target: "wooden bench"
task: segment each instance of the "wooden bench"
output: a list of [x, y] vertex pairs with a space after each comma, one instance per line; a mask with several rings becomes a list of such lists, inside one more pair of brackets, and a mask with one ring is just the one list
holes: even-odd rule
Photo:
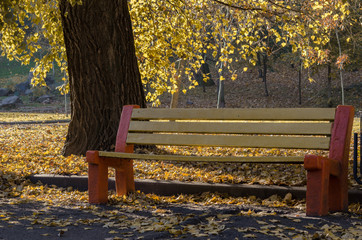
[[[307, 180], [306, 207], [307, 215], [326, 215], [330, 211], [346, 211], [348, 207], [348, 187], [347, 183], [349, 150], [354, 113], [354, 108], [350, 106], [339, 106], [335, 109], [329, 108], [291, 108], [257, 109], [163, 109], [156, 108], [141, 109], [136, 106], [128, 105], [123, 108], [118, 131], [115, 152], [97, 151], [88, 151], [86, 157], [89, 167], [88, 173], [89, 203], [107, 203], [108, 195], [108, 167], [115, 167], [116, 191], [119, 196], [135, 190], [133, 167], [133, 159], [197, 162], [268, 163], [303, 164], [307, 172]], [[230, 156], [221, 157], [138, 154], [134, 153], [134, 144], [141, 145], [213, 146], [223, 147], [268, 148], [297, 149], [314, 149], [329, 150], [329, 157], [312, 155], [298, 156], [262, 156], [258, 157]]]

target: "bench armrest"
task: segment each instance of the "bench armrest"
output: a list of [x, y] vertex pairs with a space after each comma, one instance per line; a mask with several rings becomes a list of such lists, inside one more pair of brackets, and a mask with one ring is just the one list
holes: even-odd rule
[[321, 156], [313, 155], [306, 155], [304, 159], [304, 168], [309, 171], [315, 171], [322, 170], [322, 169], [324, 165], [329, 168], [329, 174], [335, 176], [339, 176], [341, 173], [341, 166], [339, 161], [325, 157]]
[[[107, 157], [99, 156], [99, 151], [87, 151], [86, 156], [86, 161], [90, 164], [95, 164], [99, 165], [100, 164], [104, 165], [108, 167], [112, 167], [118, 169], [123, 167], [124, 163], [124, 159], [118, 159]], [[128, 159], [125, 161], [129, 161]]]

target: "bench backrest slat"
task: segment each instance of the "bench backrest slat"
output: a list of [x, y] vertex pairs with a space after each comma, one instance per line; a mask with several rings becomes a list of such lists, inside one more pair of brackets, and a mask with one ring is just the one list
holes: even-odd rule
[[231, 122], [177, 122], [173, 121], [169, 122], [143, 121], [131, 121], [129, 128], [129, 132], [154, 132], [177, 133], [198, 133], [221, 134], [223, 133], [228, 134], [275, 134], [282, 135], [280, 134], [299, 135], [330, 135], [331, 131], [332, 123], [316, 123], [306, 122], [300, 123], [280, 122], [276, 123], [256, 122], [245, 122], [241, 123]]
[[150, 109], [134, 109], [132, 113], [132, 119], [145, 120], [157, 119], [174, 120], [192, 120], [190, 119], [199, 120], [298, 120], [313, 121], [317, 120], [324, 121], [330, 121], [334, 119], [335, 112], [335, 108], [264, 108], [254, 109], [250, 108], [246, 109], [195, 109], [175, 109], [154, 108]]
[[246, 136], [224, 135], [195, 135], [173, 134], [159, 134], [137, 133], [129, 133], [127, 139], [127, 144], [166, 145], [195, 146], [209, 146], [232, 147], [244, 147], [275, 148], [305, 149], [329, 149], [330, 137], [310, 137], [300, 136], [296, 137], [288, 136]]
[[164, 109], [160, 108], [144, 109], [139, 109], [133, 108], [129, 123], [127, 126], [127, 132], [126, 145], [168, 145], [191, 146], [247, 147], [254, 148], [274, 148], [297, 149], [318, 149], [325, 150], [329, 149], [331, 132], [332, 127], [335, 114], [335, 109], [320, 108], [300, 108], [248, 109]]

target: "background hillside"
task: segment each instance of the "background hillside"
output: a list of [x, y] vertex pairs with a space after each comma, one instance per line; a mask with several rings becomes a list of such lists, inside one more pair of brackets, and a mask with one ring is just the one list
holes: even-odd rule
[[[258, 67], [250, 67], [247, 72], [240, 73], [237, 79], [233, 81], [229, 79], [225, 80], [225, 107], [234, 108], [249, 108], [264, 107], [268, 108], [281, 107], [334, 107], [341, 103], [341, 89], [339, 75], [337, 69], [332, 69], [331, 94], [329, 98], [327, 74], [327, 67], [320, 67], [311, 72], [312, 82], [308, 79], [308, 74], [306, 70], [302, 72], [301, 91], [301, 103], [299, 105], [298, 70], [287, 62], [280, 62], [270, 64], [267, 75], [267, 84], [269, 96], [265, 95], [264, 81], [259, 76]], [[2, 109], [2, 111], [53, 112], [64, 113], [65, 109], [64, 102], [65, 98], [54, 88], [62, 84], [60, 70], [55, 67], [54, 72], [55, 84], [51, 88], [37, 87], [31, 96], [19, 96], [23, 101], [23, 105], [18, 105], [17, 109]], [[204, 92], [202, 87], [197, 87], [186, 92], [186, 94], [180, 92], [178, 107], [217, 107], [217, 89], [218, 75], [215, 69], [210, 65], [211, 76], [216, 85], [206, 87]], [[345, 103], [347, 105], [353, 105], [356, 109], [356, 115], [361, 117], [362, 103], [362, 79], [360, 70], [357, 68], [343, 72]], [[27, 80], [30, 66], [23, 66], [15, 61], [10, 62], [4, 58], [0, 58], [0, 88], [14, 88], [16, 84]], [[38, 103], [33, 100], [43, 94], [48, 94], [52, 96], [53, 100], [47, 103]], [[171, 100], [171, 94], [165, 93], [161, 98], [161, 107], [169, 107]], [[69, 98], [67, 98], [67, 111], [69, 111]], [[0, 100], [6, 98], [0, 96]]]

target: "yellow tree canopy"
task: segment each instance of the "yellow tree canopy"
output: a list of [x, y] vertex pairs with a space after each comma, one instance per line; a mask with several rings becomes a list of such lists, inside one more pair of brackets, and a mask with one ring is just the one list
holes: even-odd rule
[[[170, 0], [166, 1], [148, 0], [129, 0], [129, 8], [132, 20], [137, 55], [143, 83], [148, 86], [149, 92], [146, 96], [147, 100], [159, 104], [158, 97], [165, 92], [176, 92], [179, 87], [175, 81], [181, 75], [189, 78], [189, 83], [181, 87], [186, 90], [197, 85], [192, 73], [197, 72], [205, 61], [205, 57], [213, 58], [219, 71], [220, 79], [225, 79], [224, 72], [230, 72], [231, 79], [236, 79], [237, 74], [247, 69], [238, 70], [233, 67], [235, 62], [244, 61], [255, 65], [258, 52], [270, 53], [285, 47], [289, 47], [304, 60], [305, 67], [324, 62], [328, 59], [328, 52], [324, 47], [328, 42], [335, 29], [344, 25], [349, 13], [349, 6], [348, 1], [338, 0], [285, 1], [277, 0], [260, 0], [256, 1], [248, 0]], [[44, 84], [42, 80], [55, 62], [62, 70], [66, 72], [66, 57], [61, 23], [57, 0], [40, 1], [36, 0], [3, 0], [0, 4], [0, 44], [1, 54], [11, 60], [16, 60], [28, 65], [32, 59], [35, 63], [33, 84]], [[276, 48], [271, 49], [266, 42], [265, 38], [271, 39]], [[71, 0], [71, 4], [81, 4], [80, 0]]]

